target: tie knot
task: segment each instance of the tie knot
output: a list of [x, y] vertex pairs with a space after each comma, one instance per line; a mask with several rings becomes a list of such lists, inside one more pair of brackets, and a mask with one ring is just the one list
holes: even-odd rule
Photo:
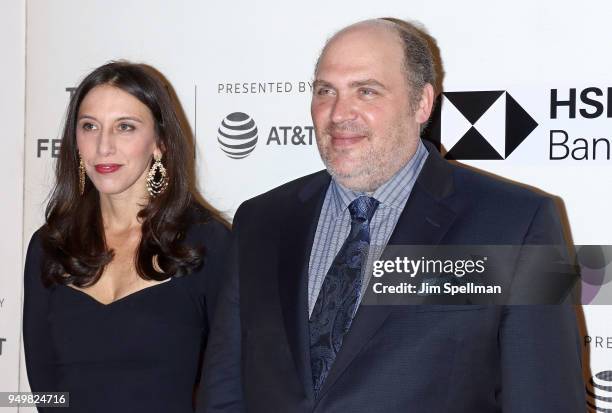
[[370, 221], [376, 210], [379, 205], [379, 201], [372, 197], [365, 196], [361, 196], [353, 200], [349, 205], [349, 211], [351, 215], [351, 219], [354, 220]]

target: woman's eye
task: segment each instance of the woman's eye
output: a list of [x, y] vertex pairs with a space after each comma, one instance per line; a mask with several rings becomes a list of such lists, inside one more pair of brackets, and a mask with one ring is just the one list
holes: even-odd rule
[[96, 126], [94, 124], [87, 122], [86, 122], [82, 124], [82, 129], [88, 131], [92, 131], [96, 129]]
[[133, 125], [125, 123], [122, 123], [118, 125], [118, 129], [123, 132], [128, 131], [130, 131], [134, 129]]

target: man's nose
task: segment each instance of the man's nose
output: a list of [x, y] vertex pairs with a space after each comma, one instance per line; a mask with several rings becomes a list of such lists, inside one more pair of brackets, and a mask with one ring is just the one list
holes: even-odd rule
[[346, 121], [355, 119], [356, 113], [353, 102], [348, 96], [338, 95], [334, 103], [332, 110], [331, 116], [331, 120], [335, 123], [341, 123]]

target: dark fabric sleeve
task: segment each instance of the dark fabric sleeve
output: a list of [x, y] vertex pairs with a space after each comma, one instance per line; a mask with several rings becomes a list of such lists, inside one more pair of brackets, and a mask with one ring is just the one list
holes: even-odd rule
[[576, 317], [573, 307], [568, 305], [550, 305], [546, 306], [508, 306], [503, 317], [500, 334], [502, 377], [502, 412], [507, 413], [530, 413], [553, 412], [567, 413], [584, 412], [586, 407], [585, 389], [582, 377], [580, 348], [576, 323]]
[[206, 225], [210, 227], [211, 237], [208, 239], [213, 240], [206, 245], [207, 251], [205, 265], [206, 276], [204, 277], [205, 289], [206, 312], [209, 325], [212, 324], [220, 293], [228, 274], [228, 254], [230, 249], [231, 237], [231, 232], [225, 225], [217, 221], [213, 221]]
[[[504, 413], [529, 413], [552, 412], [567, 413], [584, 412], [586, 404], [581, 362], [580, 338], [574, 306], [566, 303], [555, 305], [507, 306], [504, 310], [499, 333], [501, 353], [502, 378], [501, 399]], [[544, 199], [537, 210], [524, 240], [524, 245], [565, 245], [560, 222], [551, 199]]]
[[230, 229], [223, 223], [215, 218], [210, 217], [192, 224], [189, 228], [187, 234], [187, 244], [196, 248], [204, 247], [203, 265], [196, 272], [185, 277], [188, 293], [198, 301], [207, 326], [211, 323], [216, 307], [216, 302], [224, 281], [227, 277], [227, 256], [229, 251], [231, 236]]
[[24, 280], [24, 301], [23, 324], [23, 335], [27, 373], [31, 389], [36, 392], [58, 391], [56, 377], [56, 355], [50, 343], [52, 343], [48, 317], [48, 304], [51, 290], [44, 287], [41, 280], [42, 247], [39, 232], [35, 232], [30, 241], [26, 258]]
[[240, 210], [238, 211], [235, 219], [230, 251], [226, 265], [226, 277], [223, 282], [216, 306], [215, 314], [206, 349], [198, 398], [197, 413], [241, 413], [245, 411], [241, 379], [241, 328], [239, 298], [239, 285], [238, 238]]

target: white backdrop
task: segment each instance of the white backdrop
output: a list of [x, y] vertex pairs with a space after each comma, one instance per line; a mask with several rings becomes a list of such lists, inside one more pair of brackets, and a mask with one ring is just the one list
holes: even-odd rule
[[20, 342], [22, 246], [23, 238], [23, 158], [25, 75], [25, 4], [21, 2], [9, 2], [0, 4], [0, 50], [2, 57], [0, 68], [0, 78], [2, 82], [0, 97], [0, 120], [2, 124], [0, 162], [0, 182], [2, 183], [0, 191], [0, 228], [3, 234], [0, 238], [0, 261], [2, 265], [2, 274], [0, 278], [0, 391], [17, 391], [19, 380], [19, 364]]
[[[0, 281], [0, 299], [7, 295], [7, 303], [0, 311], [0, 338], [7, 330], [14, 339], [18, 337], [21, 279], [15, 256], [21, 256], [21, 236], [27, 241], [42, 222], [42, 213], [51, 183], [53, 139], [58, 139], [69, 96], [66, 88], [75, 86], [89, 71], [111, 59], [127, 59], [154, 65], [173, 83], [196, 135], [200, 185], [207, 199], [231, 217], [240, 202], [294, 178], [322, 168], [314, 143], [308, 143], [310, 83], [315, 59], [326, 38], [342, 26], [363, 18], [391, 16], [421, 21], [437, 40], [445, 70], [444, 90], [450, 92], [507, 91], [539, 125], [506, 160], [465, 160], [468, 164], [562, 197], [575, 244], [612, 244], [612, 221], [607, 215], [612, 179], [612, 162], [600, 145], [596, 160], [551, 159], [550, 130], [565, 130], [571, 143], [577, 138], [605, 138], [612, 143], [612, 93], [610, 45], [612, 5], [603, 0], [589, 2], [589, 7], [574, 6], [575, 2], [518, 0], [499, 3], [482, 0], [428, 3], [393, 0], [332, 2], [315, 0], [309, 2], [251, 1], [215, 2], [184, 1], [28, 0], [26, 31], [23, 24], [24, 5], [16, 0], [1, 17], [12, 36], [3, 36], [3, 46], [17, 57], [27, 51], [26, 67], [25, 180], [9, 180], [17, 195], [13, 204], [0, 206], [10, 216], [21, 215], [23, 186], [23, 232], [17, 219], [7, 223], [1, 251], [14, 266]], [[224, 155], [216, 138], [222, 118], [239, 111], [253, 118], [258, 128], [258, 144], [246, 158], [237, 160]], [[612, 329], [607, 322], [612, 310], [601, 306], [585, 309], [590, 344], [584, 346], [592, 375], [612, 368]], [[16, 89], [9, 108], [1, 111], [16, 129], [7, 135], [20, 138], [23, 113], [12, 102], [22, 102], [23, 66], [0, 68], [21, 81], [6, 84]], [[503, 136], [505, 100], [501, 99], [490, 108], [475, 127], [492, 142]], [[445, 101], [442, 114], [442, 141], [448, 149], [470, 125]], [[0, 356], [0, 375], [0, 389], [12, 390], [19, 374], [16, 353], [8, 350]], [[551, 116], [551, 90], [556, 88], [559, 100], [565, 100], [575, 88], [577, 117], [570, 119], [568, 106], [559, 107], [556, 119]], [[599, 88], [604, 96], [586, 95], [602, 103], [604, 114], [592, 119], [580, 115], [580, 108], [592, 114], [596, 108], [580, 96], [583, 89]], [[27, 389], [27, 378], [21, 373], [21, 389]], [[558, 157], [562, 147], [557, 145], [552, 154]], [[295, 136], [304, 135], [304, 145]]]

